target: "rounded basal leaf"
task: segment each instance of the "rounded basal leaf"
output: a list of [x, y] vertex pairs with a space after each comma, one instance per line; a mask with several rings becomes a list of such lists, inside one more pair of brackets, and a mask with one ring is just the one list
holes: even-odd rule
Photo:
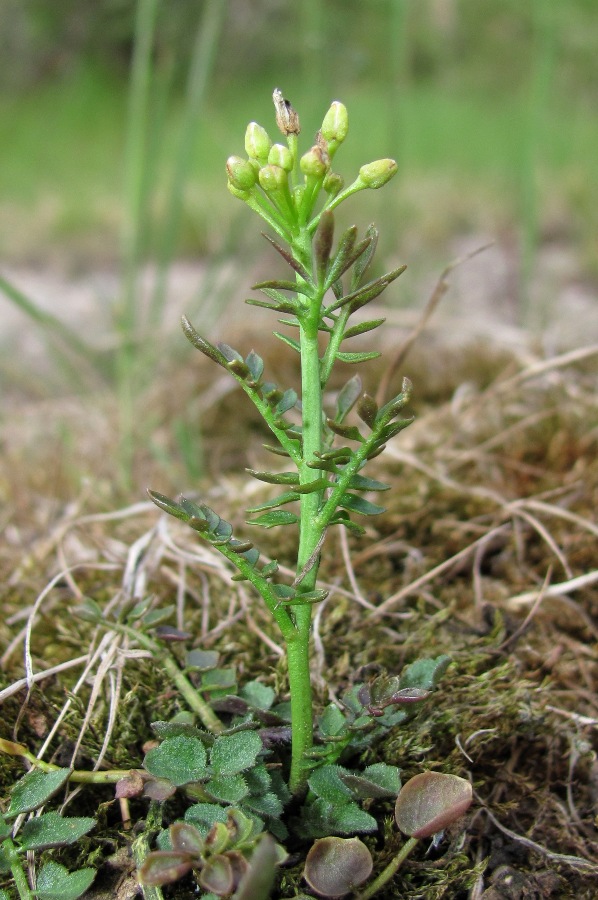
[[144, 762], [145, 768], [157, 778], [166, 779], [177, 786], [205, 779], [209, 774], [206, 767], [207, 758], [205, 749], [199, 739], [191, 737], [179, 736], [165, 740], [159, 747], [149, 751], [146, 755]]
[[11, 792], [11, 800], [10, 805], [4, 816], [8, 818], [36, 809], [44, 803], [51, 797], [63, 786], [70, 776], [70, 769], [63, 768], [46, 773], [38, 769], [32, 769], [15, 784]]
[[172, 851], [154, 851], [148, 855], [138, 872], [139, 882], [144, 885], [157, 886], [165, 885], [180, 879], [192, 869], [193, 865], [191, 856], [187, 853]]
[[95, 876], [95, 869], [85, 868], [71, 873], [63, 866], [53, 861], [49, 861], [42, 866], [37, 876], [36, 897], [40, 900], [76, 900], [84, 894], [91, 885]]
[[20, 841], [22, 848], [28, 850], [38, 850], [68, 845], [78, 840], [95, 826], [95, 820], [90, 817], [63, 817], [58, 812], [52, 811], [39, 816], [33, 817], [26, 822], [21, 832]]
[[363, 842], [357, 838], [326, 837], [316, 841], [308, 853], [303, 875], [310, 888], [321, 896], [333, 898], [344, 896], [363, 883], [370, 876], [373, 866], [371, 854]]
[[214, 771], [218, 776], [234, 775], [252, 767], [258, 755], [262, 749], [262, 743], [256, 731], [244, 731], [226, 736], [218, 737], [215, 741], [211, 751], [210, 761]]
[[419, 839], [428, 837], [442, 830], [463, 815], [472, 802], [472, 788], [470, 783], [464, 779], [454, 775], [431, 772], [424, 772], [409, 780], [400, 791], [395, 806], [395, 819], [400, 830], [405, 834]]
[[198, 879], [201, 886], [204, 890], [209, 891], [219, 896], [228, 896], [232, 891], [234, 886], [233, 869], [230, 860], [224, 856], [215, 856], [208, 861], [202, 870]]
[[200, 857], [204, 848], [204, 842], [199, 832], [192, 824], [179, 821], [170, 826], [169, 830], [172, 849], [178, 852], [191, 854]]

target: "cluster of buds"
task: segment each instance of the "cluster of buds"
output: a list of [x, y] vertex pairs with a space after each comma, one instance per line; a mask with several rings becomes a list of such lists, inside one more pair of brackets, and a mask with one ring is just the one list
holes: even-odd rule
[[254, 121], [248, 125], [245, 137], [245, 150], [248, 157], [232, 156], [227, 160], [228, 187], [232, 194], [245, 202], [265, 219], [280, 235], [288, 240], [306, 229], [312, 234], [319, 222], [319, 214], [312, 219], [319, 193], [323, 190], [327, 196], [324, 208], [332, 210], [348, 197], [359, 190], [380, 188], [391, 179], [397, 169], [395, 160], [383, 159], [362, 166], [357, 177], [346, 189], [341, 176], [331, 169], [332, 158], [348, 133], [348, 113], [343, 103], [334, 100], [325, 116], [313, 146], [299, 158], [297, 145], [300, 128], [299, 116], [277, 88], [273, 95], [277, 124], [287, 143], [273, 143], [266, 130]]

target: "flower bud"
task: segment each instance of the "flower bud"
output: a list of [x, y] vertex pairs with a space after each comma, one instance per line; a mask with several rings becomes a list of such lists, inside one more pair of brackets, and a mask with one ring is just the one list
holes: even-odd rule
[[284, 98], [280, 89], [276, 88], [273, 93], [273, 100], [276, 112], [276, 122], [283, 135], [287, 136], [291, 134], [298, 135], [300, 132], [300, 126], [298, 114], [294, 109], [289, 101]]
[[260, 169], [259, 176], [259, 184], [266, 193], [276, 192], [288, 187], [288, 179], [287, 172], [279, 166], [273, 165], [266, 165]]
[[248, 191], [254, 186], [257, 180], [257, 174], [250, 162], [237, 156], [232, 156], [227, 160], [226, 167], [229, 183], [233, 185], [237, 190]]
[[329, 168], [330, 164], [328, 155], [324, 149], [320, 145], [315, 145], [306, 153], [300, 158], [300, 166], [301, 170], [306, 176], [323, 177]]
[[245, 142], [245, 149], [248, 156], [259, 161], [264, 163], [267, 161], [268, 155], [272, 142], [265, 129], [255, 122], [250, 122], [246, 129]]
[[347, 110], [343, 103], [335, 100], [331, 105], [322, 122], [321, 133], [324, 139], [328, 142], [338, 146], [346, 137], [348, 130], [348, 115]]
[[285, 171], [290, 172], [293, 167], [293, 157], [289, 148], [281, 144], [274, 144], [271, 148], [268, 157], [268, 163], [284, 169]]
[[395, 174], [397, 170], [397, 163], [391, 159], [381, 159], [365, 165], [360, 168], [359, 173], [359, 179], [364, 183], [367, 188], [378, 189], [388, 182]]
[[334, 197], [341, 191], [344, 185], [344, 179], [337, 173], [330, 171], [324, 179], [323, 186], [325, 192]]

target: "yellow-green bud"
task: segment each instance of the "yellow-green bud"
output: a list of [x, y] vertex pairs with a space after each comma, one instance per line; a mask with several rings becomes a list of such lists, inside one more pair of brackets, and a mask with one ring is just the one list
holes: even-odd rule
[[288, 147], [280, 144], [273, 144], [269, 152], [268, 159], [268, 163], [282, 168], [289, 173], [293, 169], [293, 157]]
[[347, 109], [344, 104], [334, 100], [324, 118], [321, 129], [321, 134], [325, 140], [336, 145], [340, 144], [345, 138], [347, 134], [349, 125]]
[[333, 172], [329, 172], [324, 179], [323, 186], [325, 192], [334, 197], [341, 191], [344, 185], [344, 180], [340, 174]]
[[259, 176], [260, 187], [267, 193], [279, 191], [288, 186], [288, 176], [286, 171], [280, 167], [275, 165], [266, 165], [260, 169]]
[[250, 162], [237, 156], [232, 156], [227, 160], [226, 167], [229, 183], [233, 185], [237, 190], [248, 191], [254, 186], [257, 180], [257, 174]]
[[381, 159], [365, 165], [360, 168], [359, 173], [359, 177], [366, 187], [373, 189], [378, 189], [388, 182], [395, 174], [397, 170], [397, 163], [391, 159]]
[[272, 145], [272, 141], [264, 128], [255, 122], [250, 122], [246, 129], [245, 142], [245, 149], [248, 156], [253, 159], [256, 159], [262, 163], [267, 161], [269, 151]]
[[315, 145], [301, 157], [300, 162], [301, 171], [307, 176], [321, 177], [325, 175], [330, 165], [330, 161], [327, 153], [321, 146]]

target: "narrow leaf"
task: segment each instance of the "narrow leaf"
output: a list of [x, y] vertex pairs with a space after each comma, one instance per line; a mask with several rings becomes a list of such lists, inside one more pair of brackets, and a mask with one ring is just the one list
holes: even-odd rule
[[23, 827], [20, 838], [21, 847], [26, 850], [40, 850], [68, 845], [78, 840], [92, 829], [96, 823], [94, 819], [89, 817], [64, 817], [56, 812], [49, 812], [40, 816], [29, 819]]
[[248, 468], [246, 471], [258, 480], [272, 484], [278, 484], [295, 485], [299, 483], [299, 474], [296, 472], [291, 472], [271, 473], [254, 470]]
[[349, 487], [356, 490], [369, 491], [385, 491], [390, 489], [390, 486], [386, 484], [359, 474], [355, 474], [350, 480]]
[[331, 419], [327, 419], [326, 423], [331, 430], [336, 434], [346, 439], [357, 441], [363, 443], [364, 439], [359, 430], [356, 426], [349, 426], [340, 424]]
[[158, 506], [163, 511], [185, 522], [189, 520], [190, 515], [186, 511], [182, 509], [181, 505], [166, 496], [152, 490], [148, 489], [147, 493], [154, 504]]
[[252, 290], [281, 290], [290, 291], [303, 294], [309, 297], [313, 297], [313, 288], [305, 282], [295, 282], [287, 280], [275, 280], [267, 280], [256, 284], [252, 286]]
[[266, 239], [295, 271], [307, 282], [311, 282], [311, 277], [307, 270], [300, 261], [296, 260], [289, 251], [288, 251], [279, 244], [270, 236], [266, 233], [262, 232], [262, 236]]
[[380, 318], [362, 322], [347, 329], [343, 334], [343, 340], [372, 331], [384, 323], [387, 320], [384, 318]]
[[354, 375], [343, 387], [338, 394], [336, 405], [336, 414], [335, 418], [338, 423], [341, 423], [357, 401], [362, 391], [362, 384], [361, 379], [358, 375]]
[[257, 383], [263, 374], [264, 366], [264, 360], [252, 349], [246, 358], [245, 362], [249, 370], [253, 380]]
[[371, 240], [366, 250], [356, 263], [352, 274], [351, 287], [352, 291], [356, 290], [370, 265], [376, 250], [378, 241], [379, 233], [374, 224], [371, 224], [366, 231], [366, 237]]
[[353, 494], [345, 494], [339, 502], [340, 506], [351, 511], [370, 516], [379, 514], [385, 511], [385, 508], [372, 503], [364, 498]]
[[9, 807], [4, 816], [8, 818], [37, 809], [57, 792], [66, 782], [70, 775], [70, 769], [64, 768], [49, 772], [43, 772], [35, 767], [25, 774], [14, 786], [11, 792], [11, 799]]
[[314, 252], [316, 268], [316, 275], [318, 283], [322, 284], [325, 279], [328, 266], [333, 239], [334, 231], [334, 214], [329, 210], [324, 210], [321, 215], [320, 220], [314, 238]]
[[361, 419], [367, 424], [370, 429], [373, 429], [376, 421], [376, 417], [378, 413], [378, 405], [372, 397], [365, 392], [360, 399], [356, 410]]
[[182, 325], [183, 331], [190, 343], [215, 362], [225, 368], [227, 364], [226, 358], [218, 348], [213, 345], [199, 334], [190, 323], [186, 316], [182, 316]]
[[340, 361], [348, 363], [355, 364], [375, 359], [380, 357], [381, 353], [378, 351], [351, 352], [337, 351], [336, 358]]
[[300, 354], [301, 352], [301, 346], [299, 342], [292, 338], [288, 336], [278, 332], [273, 332], [273, 335], [296, 351]]
[[276, 507], [299, 499], [300, 495], [294, 491], [288, 491], [275, 497], [270, 500], [256, 506], [247, 509], [246, 512], [252, 514], [274, 508]]
[[258, 525], [267, 528], [278, 527], [276, 526], [294, 524], [300, 521], [298, 516], [288, 511], [282, 510], [277, 510], [263, 514], [256, 519], [248, 521], [247, 524], [252, 525]]

